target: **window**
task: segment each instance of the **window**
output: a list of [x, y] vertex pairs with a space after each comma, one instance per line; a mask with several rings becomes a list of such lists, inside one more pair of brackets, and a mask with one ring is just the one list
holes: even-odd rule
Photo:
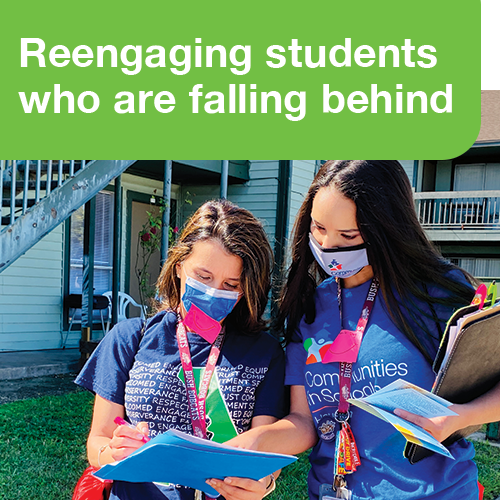
[[458, 257], [450, 257], [449, 259], [452, 263], [457, 265], [479, 279], [500, 279], [500, 258]]
[[496, 163], [485, 163], [482, 164], [456, 165], [455, 169], [454, 190], [459, 191], [498, 190], [500, 190], [500, 164]]
[[[100, 294], [112, 289], [113, 239], [114, 193], [105, 191], [97, 194], [96, 199], [95, 234], [94, 259], [94, 294]], [[80, 207], [71, 217], [70, 267], [69, 288], [69, 294], [82, 294], [83, 255], [83, 233], [84, 207]]]

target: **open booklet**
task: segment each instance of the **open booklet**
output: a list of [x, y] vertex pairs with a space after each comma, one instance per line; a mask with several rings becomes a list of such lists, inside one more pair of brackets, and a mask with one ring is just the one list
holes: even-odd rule
[[396, 409], [402, 409], [427, 418], [458, 415], [448, 408], [452, 403], [419, 387], [402, 380], [398, 379], [375, 393], [365, 398], [355, 399], [349, 399], [350, 403], [393, 425], [408, 441], [414, 443], [451, 458], [453, 457], [446, 447], [439, 442], [429, 433], [420, 427], [403, 419], [392, 412]]
[[201, 439], [176, 430], [169, 430], [154, 438], [123, 460], [106, 465], [94, 473], [97, 478], [135, 482], [157, 482], [178, 484], [200, 490], [213, 497], [217, 497], [218, 493], [204, 481], [210, 478], [223, 479], [228, 476], [249, 478], [258, 480], [298, 460], [294, 456], [245, 450]]

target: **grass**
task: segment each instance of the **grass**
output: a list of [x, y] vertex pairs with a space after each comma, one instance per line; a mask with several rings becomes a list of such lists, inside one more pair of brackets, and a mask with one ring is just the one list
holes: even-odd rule
[[[91, 420], [93, 398], [91, 394], [82, 391], [59, 396], [49, 396], [0, 405], [0, 496], [1, 500], [11, 500], [23, 498], [34, 500], [70, 500], [75, 483], [87, 465], [85, 443]], [[298, 461], [285, 469], [278, 480], [275, 492], [269, 496], [269, 500], [307, 500], [306, 480], [309, 467], [306, 452], [300, 456]], [[492, 446], [488, 443], [476, 442], [476, 462], [478, 466], [480, 482], [485, 486], [485, 500], [492, 500], [500, 496], [500, 448]]]
[[90, 425], [93, 398], [90, 393], [76, 392], [61, 396], [49, 396], [10, 403], [0, 406], [0, 490], [0, 498], [6, 500], [22, 499], [67, 500], [71, 498], [73, 489], [80, 475], [87, 466], [85, 444]]
[[475, 460], [479, 471], [479, 480], [485, 488], [484, 500], [492, 500], [500, 496], [500, 448], [493, 446], [487, 442], [475, 442], [474, 444], [476, 452], [476, 456]]

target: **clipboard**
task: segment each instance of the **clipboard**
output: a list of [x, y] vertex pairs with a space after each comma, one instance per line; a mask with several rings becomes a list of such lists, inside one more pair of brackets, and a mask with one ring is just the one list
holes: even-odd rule
[[[440, 396], [453, 403], [460, 404], [467, 403], [491, 390], [500, 380], [500, 303], [496, 303], [493, 307], [487, 308], [492, 303], [485, 303], [485, 309], [480, 309], [481, 305], [470, 305], [456, 311], [447, 323], [442, 342], [432, 367], [437, 376], [431, 392]], [[408, 443], [405, 448], [404, 456], [413, 464], [432, 454], [432, 452], [414, 444]], [[443, 442], [446, 447], [454, 442], [471, 434], [479, 429], [481, 425], [461, 429], [453, 434]], [[451, 329], [463, 318], [461, 325], [452, 344], [449, 343]]]

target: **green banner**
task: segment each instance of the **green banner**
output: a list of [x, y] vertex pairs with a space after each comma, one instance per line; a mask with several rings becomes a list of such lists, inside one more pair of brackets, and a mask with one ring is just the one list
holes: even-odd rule
[[0, 99], [2, 157], [137, 157], [145, 159], [186, 156], [194, 158], [227, 157], [407, 157], [444, 159], [460, 155], [476, 140], [480, 125], [480, 1], [451, 0], [406, 2], [400, 0], [316, 1], [312, 2], [255, 0], [244, 4], [226, 0], [178, 2], [160, 1], [78, 2], [26, 0], [1, 4], [0, 44], [2, 71]]

